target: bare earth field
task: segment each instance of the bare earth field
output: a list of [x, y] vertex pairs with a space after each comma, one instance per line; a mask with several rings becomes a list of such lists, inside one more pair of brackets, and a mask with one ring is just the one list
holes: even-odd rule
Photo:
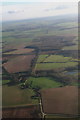
[[77, 115], [78, 113], [78, 108], [77, 110], [78, 106], [78, 88], [74, 86], [65, 86], [67, 87], [58, 88], [54, 88], [43, 90], [41, 91], [42, 101], [43, 109], [44, 113], [49, 114], [57, 114], [72, 115]]
[[18, 50], [7, 52], [3, 54], [9, 55], [12, 54], [10, 55], [19, 54], [24, 54], [29, 53], [34, 51], [34, 49], [18, 49]]
[[22, 72], [30, 70], [31, 66], [31, 62], [33, 58], [34, 60], [35, 55], [21, 55], [23, 56], [19, 56], [14, 58], [7, 62], [3, 64], [4, 68], [10, 73]]
[[12, 49], [23, 49], [25, 47], [25, 43], [21, 43], [19, 44], [20, 43], [16, 44], [18, 43], [14, 44], [16, 43], [11, 43], [10, 45], [6, 43], [5, 42], [5, 46], [3, 43], [3, 48], [2, 52], [5, 52]]
[[[30, 107], [25, 107], [19, 108], [15, 107], [17, 108], [3, 108], [2, 113], [2, 117], [5, 118], [38, 118], [38, 113], [35, 112], [38, 111], [38, 106], [28, 106]], [[35, 113], [36, 113], [36, 114], [35, 115]]]
[[14, 56], [10, 55], [12, 56], [8, 55], [10, 56], [6, 56], [2, 58], [2, 62], [4, 63], [16, 57], [17, 56]]

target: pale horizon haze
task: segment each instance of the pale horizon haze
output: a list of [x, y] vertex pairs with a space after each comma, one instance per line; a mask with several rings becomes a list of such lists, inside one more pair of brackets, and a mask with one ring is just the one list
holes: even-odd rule
[[[42, 17], [55, 16], [65, 15], [78, 14], [78, 3], [76, 2], [4, 2], [2, 5], [2, 12], [0, 9], [0, 16], [3, 16], [2, 17], [2, 21], [9, 21], [20, 20], [27, 19], [38, 18]], [[1, 21], [1, 17], [0, 17], [0, 21]]]

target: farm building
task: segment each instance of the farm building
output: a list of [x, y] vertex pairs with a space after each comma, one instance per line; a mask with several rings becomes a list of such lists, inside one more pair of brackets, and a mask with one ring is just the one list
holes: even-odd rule
[[52, 88], [44, 90], [42, 90], [40, 91], [41, 95], [41, 99], [43, 112], [45, 115], [46, 116], [51, 116], [55, 117], [53, 116], [66, 117], [74, 117], [78, 116], [78, 88], [74, 86], [65, 86], [67, 87], [56, 88]]

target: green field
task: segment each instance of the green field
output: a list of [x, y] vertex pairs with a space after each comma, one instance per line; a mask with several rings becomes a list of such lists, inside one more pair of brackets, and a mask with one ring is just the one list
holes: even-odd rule
[[73, 82], [72, 81], [71, 86], [79, 86], [80, 88], [80, 82], [76, 81], [77, 82]]
[[2, 105], [2, 86], [0, 86], [0, 108]]
[[36, 77], [38, 78], [34, 77], [30, 77], [29, 79], [25, 81], [25, 82], [26, 85], [30, 85], [31, 88], [38, 88], [38, 87], [42, 89], [53, 88], [58, 87], [64, 85], [61, 83], [56, 81], [56, 79], [48, 77]]
[[67, 62], [73, 59], [70, 57], [65, 57], [61, 55], [50, 55], [49, 57], [44, 60], [44, 62]]
[[75, 40], [74, 38], [72, 43], [76, 45], [66, 46], [65, 46], [61, 49], [64, 50], [78, 50], [79, 48], [78, 42], [78, 38], [76, 36]]
[[13, 86], [10, 86], [4, 85], [2, 89], [2, 96], [3, 106], [11, 106], [22, 105], [33, 104], [37, 104], [38, 102], [38, 100], [32, 99], [31, 100], [31, 96], [35, 95], [34, 91], [30, 89], [20, 89], [17, 85]]
[[2, 85], [9, 83], [11, 80], [2, 80]]
[[[74, 59], [71, 57], [65, 57], [61, 55], [40, 55], [37, 61], [37, 63], [35, 67], [35, 70], [50, 70], [58, 68], [65, 68], [74, 67], [78, 65], [78, 59]], [[40, 64], [40, 62], [41, 62], [41, 63]]]
[[0, 85], [2, 85], [2, 80], [0, 80]]
[[68, 62], [64, 63], [42, 63], [36, 64], [35, 69], [36, 70], [53, 70], [57, 68], [65, 68], [74, 67], [78, 65], [78, 63], [76, 62]]
[[48, 55], [39, 55], [37, 62], [37, 63], [42, 62], [46, 59], [47, 56], [48, 58]]
[[62, 23], [56, 25], [59, 26], [67, 28], [74, 27], [78, 27], [78, 23], [74, 22], [68, 22], [64, 23], [66, 24]]
[[65, 50], [78, 50], [78, 45], [75, 45], [71, 46], [66, 46], [62, 49]]
[[80, 61], [78, 59], [74, 59], [71, 57], [65, 57], [61, 55], [39, 55], [37, 62], [37, 63], [41, 63], [39, 62], [44, 63], [49, 62], [47, 63], [54, 62], [52, 63], [56, 62], [55, 63], [59, 62], [63, 63], [63, 62], [67, 63], [66, 62], [78, 61], [76, 62]]
[[54, 30], [49, 30], [48, 36], [49, 35], [53, 35], [64, 36], [62, 35], [67, 36], [77, 36], [78, 30], [77, 28], [72, 29], [74, 28], [70, 29], [67, 28], [66, 30], [64, 26], [61, 30], [55, 29], [56, 30], [52, 29]]

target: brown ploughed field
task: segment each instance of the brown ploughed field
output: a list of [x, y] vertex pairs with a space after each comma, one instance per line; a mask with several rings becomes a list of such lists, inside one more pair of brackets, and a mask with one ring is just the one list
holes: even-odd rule
[[3, 54], [9, 55], [8, 54], [10, 55], [11, 53], [11, 55], [20, 54], [26, 54], [34, 51], [34, 49], [30, 49], [29, 48], [25, 49], [20, 49], [12, 51], [10, 51]]
[[30, 70], [31, 66], [31, 62], [33, 58], [34, 60], [35, 55], [22, 55], [17, 57], [16, 57], [7, 62], [3, 64], [4, 68], [10, 73], [23, 72]]
[[36, 113], [35, 115], [35, 111], [39, 110], [38, 109], [38, 107], [36, 106], [28, 106], [30, 107], [25, 107], [19, 108], [15, 107], [17, 108], [7, 108], [2, 110], [2, 117], [5, 118], [38, 118], [38, 114]]
[[79, 114], [78, 113], [78, 88], [74, 86], [67, 86], [65, 87], [57, 88], [53, 88], [45, 90], [43, 90], [41, 91], [42, 101], [43, 109], [44, 113], [49, 114], [56, 114], [69, 115], [73, 115], [71, 116]]

